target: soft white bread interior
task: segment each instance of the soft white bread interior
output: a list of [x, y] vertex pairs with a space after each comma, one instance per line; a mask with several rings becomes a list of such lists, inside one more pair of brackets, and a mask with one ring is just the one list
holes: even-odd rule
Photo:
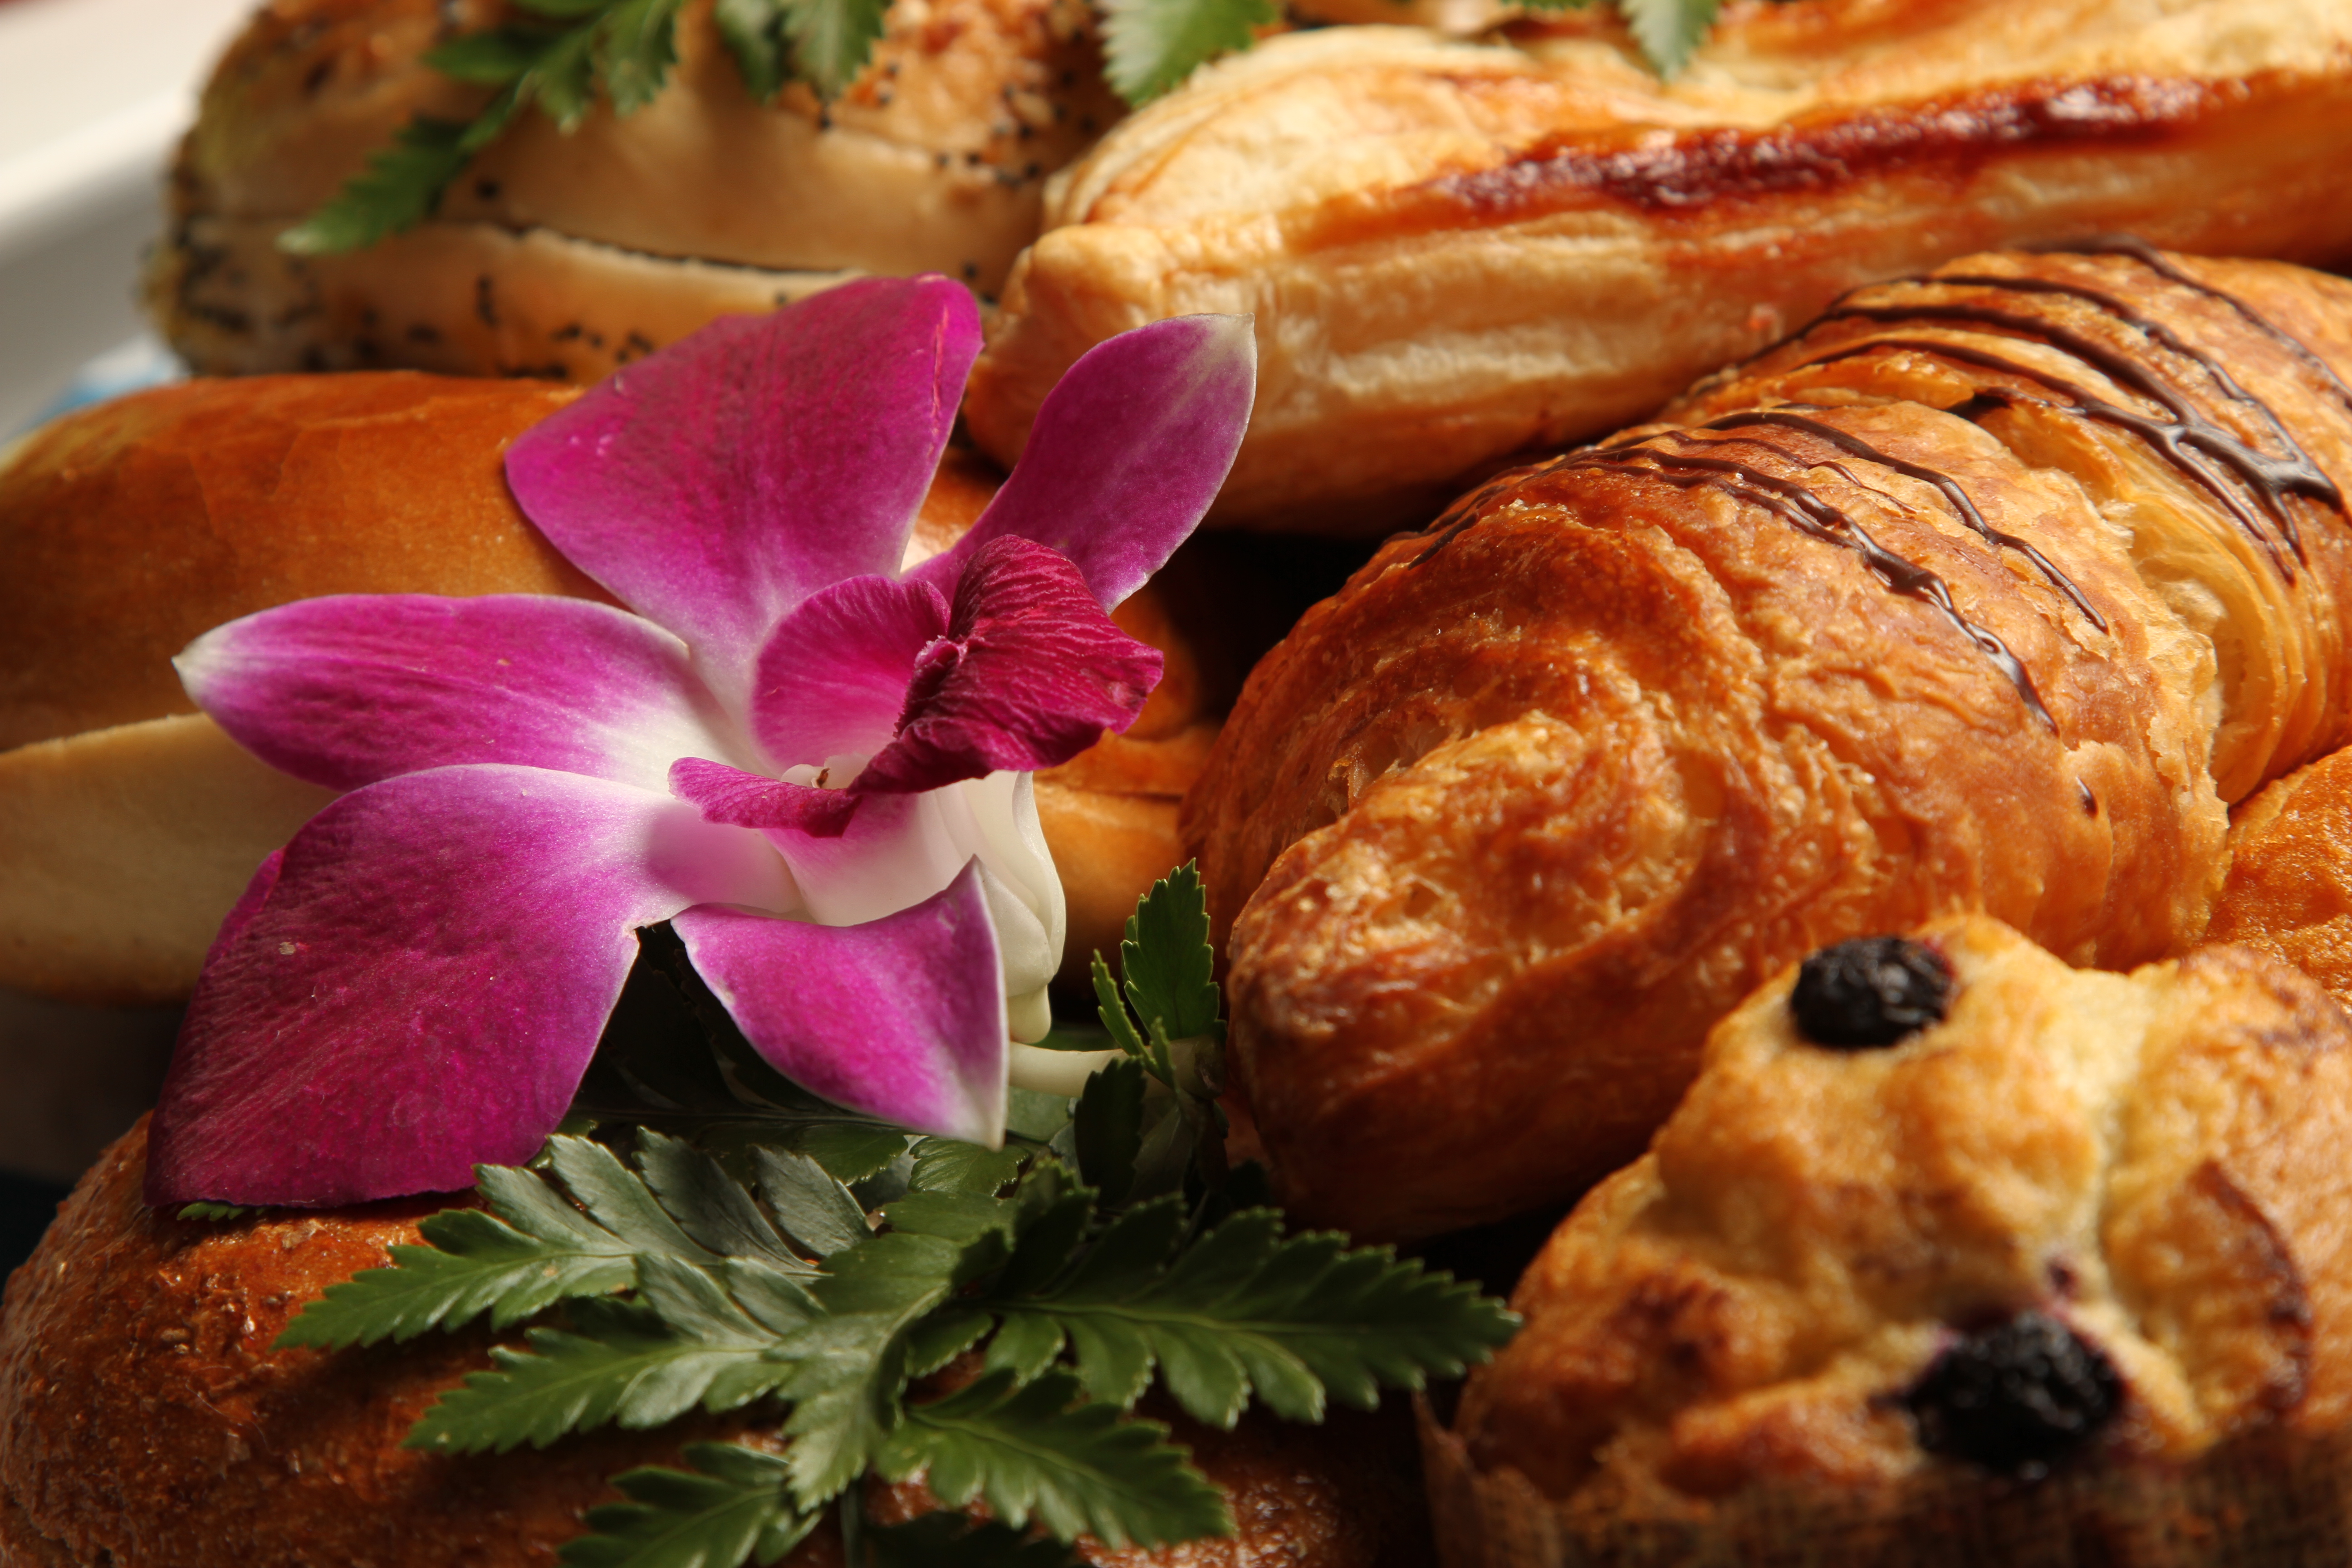
[[[501, 458], [514, 437], [578, 395], [565, 386], [390, 372], [191, 382], [80, 412], [36, 433], [0, 465], [0, 989], [98, 1004], [167, 1003], [188, 994], [216, 928], [260, 862], [331, 796], [256, 762], [193, 708], [169, 660], [204, 630], [273, 605], [329, 593], [382, 592], [604, 595], [531, 528], [505, 487]], [[1177, 805], [1202, 763], [1239, 673], [1213, 647], [1205, 658], [1188, 641], [1204, 624], [1188, 605], [1226, 589], [1182, 572], [1188, 604], [1155, 582], [1118, 608], [1117, 619], [1167, 655], [1167, 674], [1132, 728], [1038, 779], [1039, 815], [1065, 884], [1070, 919], [1066, 954], [1080, 971], [1096, 947], [1115, 954], [1123, 921], [1149, 883], [1181, 860]], [[911, 555], [941, 550], [975, 521], [999, 479], [983, 459], [950, 452], [918, 519]]]

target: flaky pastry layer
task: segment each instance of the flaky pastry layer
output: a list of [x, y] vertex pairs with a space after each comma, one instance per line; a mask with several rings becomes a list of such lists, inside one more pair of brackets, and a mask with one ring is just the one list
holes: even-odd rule
[[1961, 1339], [2028, 1311], [2064, 1326], [2110, 1363], [2120, 1388], [2116, 1406], [2063, 1464], [2176, 1463], [2266, 1425], [2328, 1435], [2352, 1416], [2352, 1194], [2338, 1152], [2352, 1126], [2352, 1024], [2304, 976], [2242, 949], [2214, 948], [2126, 975], [2077, 972], [1982, 917], [1957, 917], [1917, 934], [1948, 963], [1956, 984], [1947, 1016], [1884, 1048], [1830, 1049], [1807, 1040], [1790, 1006], [1794, 971], [1780, 974], [1714, 1031], [1702, 1074], [1646, 1155], [1595, 1190], [1552, 1237], [1513, 1298], [1528, 1327], [1466, 1389], [1457, 1426], [1478, 1465], [1518, 1470], [1547, 1496], [1601, 1515], [1693, 1514], [1695, 1504], [1770, 1484], [1835, 1497], [2000, 1461], [2000, 1453], [1956, 1458], [1925, 1450], [1911, 1401], [1937, 1359]]
[[2352, 737], [2345, 649], [2352, 545], [2341, 485], [2352, 478], [2352, 284], [2274, 263], [2191, 261], [2124, 245], [2092, 255], [1985, 255], [1852, 296], [1802, 335], [1670, 407], [1668, 422], [1497, 479], [1423, 532], [1394, 540], [1258, 667], [1186, 809], [1229, 952], [1234, 1053], [1286, 1200], [1313, 1217], [1371, 1235], [1422, 1236], [1567, 1199], [1635, 1155], [1691, 1079], [1706, 1028], [1779, 967], [1827, 942], [1981, 909], [2073, 962], [2119, 968], [2177, 952], [2201, 933], [2224, 861], [2225, 805]]
[[2352, 9], [2334, 0], [1746, 0], [1730, 5], [1683, 75], [1662, 84], [1605, 10], [1523, 29], [1525, 49], [1454, 44], [1410, 28], [1339, 28], [1276, 39], [1208, 71], [1127, 121], [1053, 185], [1043, 234], [1016, 268], [970, 395], [971, 429], [1000, 460], [1018, 451], [1045, 391], [1091, 344], [1147, 321], [1199, 310], [1255, 313], [1261, 380], [1252, 430], [1213, 521], [1370, 535], [1424, 520], [1462, 481], [1510, 454], [1593, 435], [1649, 413], [1698, 374], [1774, 342], [1845, 289], [1983, 248], [2130, 230], [2177, 250], [2318, 261], [2352, 254], [2352, 210], [2336, 199], [2335, 168], [2352, 153]]

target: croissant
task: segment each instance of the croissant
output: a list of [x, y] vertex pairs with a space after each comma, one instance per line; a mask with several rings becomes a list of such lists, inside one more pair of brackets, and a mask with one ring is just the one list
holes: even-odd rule
[[2336, 170], [2352, 152], [2352, 6], [2336, 0], [1734, 0], [1683, 73], [1661, 82], [1607, 10], [1513, 27], [1517, 48], [1449, 43], [1412, 28], [1339, 28], [1278, 38], [1202, 75], [1117, 128], [1048, 191], [1045, 231], [1015, 268], [971, 391], [970, 428], [1001, 461], [1018, 450], [1039, 400], [1080, 352], [1114, 333], [1155, 318], [1204, 310], [1255, 312], [1260, 378], [1254, 425], [1212, 521], [1375, 537], [1427, 514], [1508, 455], [1588, 437], [1649, 414], [1699, 374], [1769, 344], [1844, 290], [1979, 249], [2132, 229], [2179, 250], [2319, 262], [2352, 256], [2352, 208], [2336, 197]]
[[1496, 479], [1423, 532], [1393, 540], [1258, 667], [1185, 809], [1228, 949], [1235, 1062], [1287, 1203], [1362, 1234], [1416, 1237], [1564, 1200], [1637, 1153], [1692, 1077], [1706, 1029], [1764, 977], [1822, 944], [1969, 910], [1990, 913], [2074, 964], [2121, 968], [2178, 951], [2201, 932], [2224, 863], [2227, 804], [2352, 737], [2346, 618], [2352, 543], [2340, 482], [2352, 472], [2352, 284], [2273, 262], [2188, 260], [2121, 239], [2076, 255], [1985, 254], [1849, 296], [1789, 343], [1695, 390], [1653, 426]]

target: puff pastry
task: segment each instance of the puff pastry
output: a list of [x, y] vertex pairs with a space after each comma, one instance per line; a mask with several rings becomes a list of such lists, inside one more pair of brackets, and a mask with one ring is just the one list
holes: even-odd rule
[[1566, 1199], [1635, 1154], [1691, 1079], [1706, 1028], [1766, 976], [1816, 946], [1964, 909], [1989, 911], [2073, 963], [2120, 967], [2176, 952], [2201, 932], [2223, 865], [2226, 804], [2346, 742], [2352, 721], [2346, 637], [2352, 543], [2341, 484], [2352, 472], [2352, 284], [2276, 263], [2187, 260], [2120, 241], [2092, 255], [1988, 254], [1851, 296], [1799, 337], [1672, 406], [1666, 423], [1497, 479], [1424, 532], [1395, 539], [1258, 667], [1186, 809], [1229, 949], [1234, 1056], [1288, 1203], [1365, 1235], [1420, 1236]]
[[1830, 1047], [1809, 1035], [1798, 974], [1784, 972], [1717, 1026], [1701, 1076], [1646, 1155], [1595, 1190], [1554, 1236], [1513, 1299], [1528, 1325], [1492, 1364], [1471, 1373], [1457, 1427], [1482, 1468], [1516, 1470], [1575, 1512], [1696, 1516], [1699, 1503], [1770, 1486], [1830, 1497], [1937, 1478], [2033, 1477], [2090, 1466], [2173, 1465], [2265, 1426], [2327, 1435], [2352, 1420], [2352, 1190], [2337, 1153], [2352, 1126], [2352, 1026], [2309, 981], [2247, 951], [2217, 947], [2125, 976], [2073, 971], [1996, 922], [1963, 916], [1917, 932], [1917, 943], [1948, 966], [1945, 1009], [1923, 1028], [1865, 1047]]
[[1905, 274], [1972, 250], [2130, 229], [2178, 250], [2321, 262], [2352, 254], [2352, 208], [2338, 199], [2336, 170], [2352, 153], [2352, 6], [2332, 0], [1738, 0], [1675, 81], [1660, 83], [1606, 9], [1516, 29], [1524, 49], [1454, 44], [1410, 28], [1339, 28], [1276, 39], [1210, 70], [1122, 124], [1049, 190], [1045, 231], [1016, 268], [971, 391], [970, 426], [1000, 460], [1017, 453], [1040, 397], [1086, 347], [1145, 321], [1203, 310], [1256, 313], [1260, 379], [1254, 425], [1213, 521], [1368, 535], [1418, 521], [1506, 455], [1591, 436], [1648, 414], [1697, 374], [1776, 341], [1850, 286]]

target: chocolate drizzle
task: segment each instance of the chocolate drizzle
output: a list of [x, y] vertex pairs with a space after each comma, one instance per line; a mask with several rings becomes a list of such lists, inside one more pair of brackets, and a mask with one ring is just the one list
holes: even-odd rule
[[1892, 456], [1846, 431], [1780, 408], [1731, 415], [1700, 427], [1708, 430], [1728, 430], [1746, 425], [1764, 424], [1801, 431], [1868, 462], [1931, 485], [1943, 494], [1965, 525], [1993, 544], [2020, 552], [2103, 633], [2108, 625], [2076, 584], [2029, 541], [1994, 529], [1952, 475]]
[[[2348, 515], [2344, 492], [2315, 461], [2267, 403], [2243, 386], [2211, 355], [2112, 293], [2074, 281], [1990, 274], [1958, 274], [1906, 280], [1913, 287], [1948, 287], [2078, 300], [2173, 357], [2196, 364], [2213, 391], [2270, 433], [2283, 456], [2265, 450], [2205, 416], [2177, 382], [2137, 356], [2051, 319], [1984, 302], [1866, 305], [1839, 301], [1815, 325], [1845, 318], [1895, 324], [1945, 322], [2038, 342], [2071, 357], [2164, 412], [2157, 416], [2105, 399], [2064, 375], [1973, 344], [1915, 336], [1872, 337], [1802, 360], [1814, 366], [1881, 352], [1910, 352], [1982, 370], [2054, 393], [2054, 399], [2015, 387], [1986, 386], [1945, 412], [1970, 421], [2022, 404], [2123, 427], [2209, 492], [2292, 584], [2305, 552], [2290, 497], [2303, 497]], [[1429, 546], [1406, 564], [1420, 567], [1481, 519], [1500, 494], [1545, 471], [1587, 468], [1647, 476], [1685, 490], [1709, 488], [1771, 512], [1810, 537], [1853, 550], [1888, 589], [1932, 605], [2007, 676], [2035, 719], [2057, 730], [2021, 662], [1996, 634], [1962, 617], [1940, 575], [1886, 549], [1854, 520], [1795, 480], [1740, 462], [1662, 446], [1756, 447], [1789, 462], [1837, 474], [1861, 489], [1885, 494], [1835, 460], [1811, 459], [1738, 429], [1759, 425], [1798, 432], [1842, 453], [1936, 488], [1963, 524], [1996, 547], [2019, 552], [2100, 631], [2108, 625], [2080, 588], [2029, 541], [1994, 529], [1954, 476], [1892, 456], [1851, 433], [1794, 411], [1822, 412], [1809, 404], [1724, 416], [1698, 428], [1725, 435], [1712, 439], [1672, 429], [1579, 450], [1498, 479], [1428, 525]], [[2140, 240], [2121, 236], [2056, 248], [2131, 258], [2165, 281], [2220, 302], [2282, 347], [2352, 412], [2352, 389], [2319, 354], [2231, 295], [2195, 279]], [[2096, 795], [2077, 781], [2085, 813], [2098, 813]]]
[[[1853, 319], [1889, 322], [1941, 321], [2007, 331], [2058, 349], [2164, 409], [2170, 418], [2157, 418], [2104, 399], [2059, 375], [1996, 355], [1950, 353], [1953, 346], [1911, 340], [1903, 346], [1977, 364], [2046, 385], [2069, 401], [2063, 411], [2129, 429], [2215, 497], [2292, 583], [2296, 574], [2279, 541], [2300, 561], [2304, 547], [2286, 496], [2300, 495], [2342, 510], [2343, 495], [2262, 400], [2243, 389], [2217, 361], [2171, 331], [2098, 289], [2053, 280], [1987, 275], [1953, 275], [1914, 280], [1913, 286], [1968, 287], [2082, 300], [2163, 347], [2198, 364], [2224, 396], [2259, 416], [2286, 450], [2275, 458], [2206, 417], [2177, 388], [2125, 353], [2052, 321], [1982, 304], [1958, 303], [1874, 306], [1841, 304], [1820, 320]], [[2255, 493], [2277, 537], [2224, 476], [2224, 469]], [[1846, 357], [1863, 344], [1811, 363]]]
[[2281, 328], [2234, 295], [2202, 282], [2174, 264], [2161, 252], [2137, 236], [2116, 235], [2045, 249], [2091, 255], [2118, 255], [2133, 259], [2169, 282], [2222, 304], [2273, 341], [2326, 384], [2348, 413], [2352, 413], [2352, 390], [2328, 363], [2300, 340]]
[[[1808, 536], [1854, 551], [1885, 587], [1934, 606], [2011, 681], [2031, 713], [2054, 732], [2056, 727], [2022, 664], [1998, 636], [1961, 616], [1943, 579], [1935, 573], [1886, 549], [1856, 521], [1802, 484], [1730, 459], [1662, 449], [1646, 441], [1666, 439], [1697, 443], [1699, 438], [1685, 431], [1669, 431], [1638, 444], [1622, 444], [1570, 454], [1559, 462], [1562, 468], [1600, 468], [1646, 474], [1684, 489], [1709, 488], [1768, 510]], [[1786, 458], [1792, 455], [1753, 438], [1734, 437], [1701, 445], [1755, 445]], [[1830, 468], [1861, 488], [1861, 481], [1840, 464], [1808, 465]]]

